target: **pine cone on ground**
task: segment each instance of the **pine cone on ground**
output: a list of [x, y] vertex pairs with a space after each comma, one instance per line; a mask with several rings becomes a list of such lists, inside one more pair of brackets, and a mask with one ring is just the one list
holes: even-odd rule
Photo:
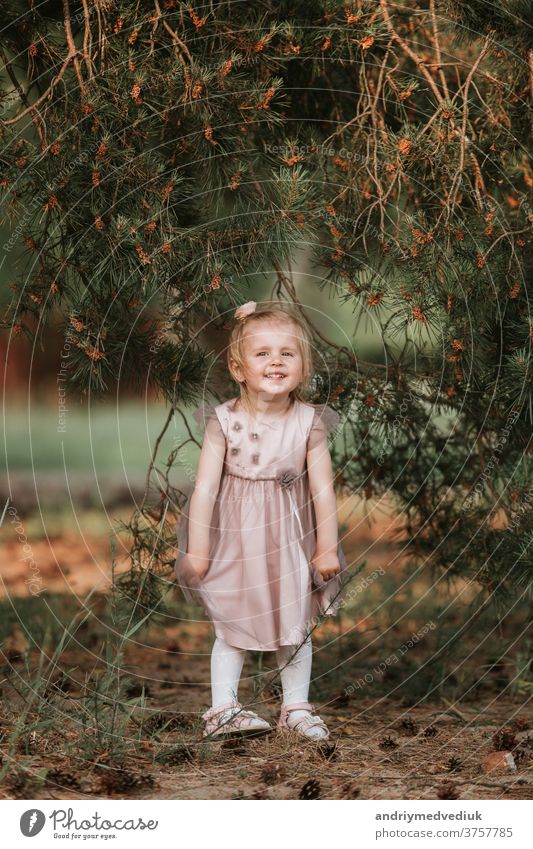
[[155, 756], [155, 761], [163, 765], [172, 766], [178, 765], [185, 762], [194, 760], [194, 754], [186, 745], [177, 745], [177, 746], [163, 750]]
[[417, 725], [410, 716], [405, 716], [398, 725], [398, 729], [400, 732], [410, 736], [415, 736], [419, 730]]
[[260, 777], [261, 781], [270, 785], [275, 784], [284, 780], [286, 776], [286, 771], [283, 765], [276, 763], [274, 764], [268, 764], [263, 770]]
[[393, 749], [398, 748], [398, 743], [394, 739], [389, 736], [387, 736], [380, 741], [379, 746], [382, 750]]
[[496, 751], [510, 751], [514, 749], [517, 744], [514, 731], [507, 727], [499, 729], [493, 736], [492, 739], [493, 746]]
[[17, 749], [20, 753], [29, 755], [37, 753], [41, 745], [42, 748], [42, 742], [40, 736], [34, 730], [26, 736], [21, 736], [17, 742]]
[[165, 711], [160, 711], [149, 717], [144, 723], [144, 728], [147, 734], [151, 734], [155, 733], [163, 729], [167, 732], [191, 727], [194, 723], [193, 718], [186, 714], [177, 712]]
[[6, 783], [9, 790], [14, 797], [18, 799], [26, 799], [35, 798], [36, 786], [33, 776], [23, 770], [19, 769], [10, 776]]
[[147, 697], [151, 695], [151, 690], [148, 684], [144, 682], [140, 681], [135, 681], [125, 687], [125, 694], [128, 698], [132, 698], [141, 697], [143, 693]]
[[509, 724], [509, 726], [513, 731], [517, 733], [528, 730], [530, 726], [530, 722], [524, 717], [518, 716], [513, 719]]
[[318, 744], [317, 751], [325, 760], [334, 762], [338, 760], [339, 754], [339, 749], [337, 741], [330, 743], [325, 741]]
[[357, 786], [352, 783], [353, 782], [348, 782], [343, 785], [341, 789], [341, 799], [355, 799], [360, 798], [361, 789]]
[[269, 798], [267, 794], [264, 790], [258, 789], [259, 790], [255, 790], [251, 795], [250, 798], [256, 800], [265, 800]]
[[266, 689], [267, 697], [272, 698], [278, 699], [281, 697], [283, 692], [281, 683], [276, 680], [270, 683]]
[[103, 790], [107, 793], [126, 793], [138, 790], [148, 789], [153, 787], [155, 783], [152, 775], [148, 774], [133, 773], [129, 770], [121, 769], [113, 769], [105, 772], [107, 773], [101, 776], [100, 783]]
[[521, 741], [521, 745], [527, 748], [532, 749], [533, 749], [533, 737], [529, 734]]
[[78, 790], [80, 787], [78, 779], [75, 775], [70, 772], [58, 768], [48, 769], [46, 776], [46, 782], [51, 784], [58, 785], [62, 788], [67, 789], [69, 788]]
[[523, 748], [519, 746], [513, 750], [513, 755], [515, 762], [517, 766], [525, 765], [532, 760], [532, 756], [531, 752], [528, 752]]
[[221, 743], [221, 748], [229, 750], [232, 754], [237, 755], [245, 755], [249, 754], [249, 749], [245, 744], [245, 740], [241, 738], [237, 737], [234, 738], [230, 737]]
[[318, 799], [321, 794], [321, 787], [319, 782], [314, 779], [310, 779], [303, 785], [299, 793], [299, 798], [303, 800], [309, 800]]
[[460, 798], [460, 795], [456, 784], [450, 781], [446, 781], [441, 784], [438, 789], [437, 794], [437, 798], [443, 800], [447, 799], [450, 800], [456, 800]]

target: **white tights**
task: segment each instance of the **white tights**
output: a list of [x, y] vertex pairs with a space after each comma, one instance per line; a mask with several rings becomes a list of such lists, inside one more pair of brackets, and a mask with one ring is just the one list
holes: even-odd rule
[[[246, 650], [228, 645], [223, 639], [216, 637], [212, 650], [211, 659], [211, 675], [212, 703], [213, 707], [218, 707], [229, 702], [237, 701], [238, 689]], [[311, 638], [307, 637], [306, 641], [302, 644], [290, 662], [288, 661], [296, 650], [296, 646], [283, 646], [276, 650], [276, 659], [280, 673], [283, 690], [283, 700], [286, 705], [307, 701], [308, 697], [312, 662], [312, 647]], [[299, 710], [294, 717], [299, 715]]]

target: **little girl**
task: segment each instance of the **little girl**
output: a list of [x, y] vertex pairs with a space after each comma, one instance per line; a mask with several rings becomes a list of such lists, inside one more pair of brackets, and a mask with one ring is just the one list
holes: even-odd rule
[[348, 568], [338, 537], [333, 475], [327, 435], [338, 424], [339, 416], [331, 407], [310, 405], [300, 397], [313, 371], [311, 341], [301, 317], [281, 307], [257, 309], [252, 300], [237, 309], [227, 352], [228, 369], [240, 386], [240, 396], [218, 405], [202, 404], [193, 414], [198, 425], [206, 428], [192, 496], [183, 509], [178, 535], [177, 578], [187, 600], [200, 603], [214, 625], [216, 635], [211, 656], [212, 707], [201, 717], [206, 721], [204, 736], [270, 732], [270, 724], [238, 703], [237, 693], [246, 650], [275, 651], [283, 689], [283, 702], [277, 727], [311, 738], [327, 738], [330, 732], [308, 699], [312, 659], [311, 629], [316, 614], [334, 615], [343, 583], [340, 575]]

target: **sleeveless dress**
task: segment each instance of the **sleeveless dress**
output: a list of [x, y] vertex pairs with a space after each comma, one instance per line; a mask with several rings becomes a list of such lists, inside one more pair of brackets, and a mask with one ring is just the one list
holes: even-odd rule
[[339, 540], [336, 549], [342, 571], [328, 581], [324, 581], [310, 562], [315, 552], [316, 522], [306, 463], [307, 450], [319, 444], [328, 452], [327, 434], [337, 426], [340, 416], [328, 405], [311, 405], [295, 398], [284, 417], [268, 422], [255, 420], [241, 405], [240, 399], [234, 398], [217, 405], [203, 403], [192, 413], [205, 438], [213, 440], [225, 450], [224, 466], [211, 520], [209, 567], [203, 578], [198, 578], [187, 558], [189, 510], [194, 484], [190, 486], [180, 517], [175, 571], [178, 583], [187, 601], [200, 604], [213, 623], [216, 634], [232, 646], [270, 652], [283, 645], [299, 645], [316, 623], [318, 614], [334, 615], [341, 597], [347, 563]]

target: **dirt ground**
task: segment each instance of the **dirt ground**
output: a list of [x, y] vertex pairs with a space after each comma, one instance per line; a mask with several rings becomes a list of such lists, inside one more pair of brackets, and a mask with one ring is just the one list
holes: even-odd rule
[[[128, 568], [129, 539], [125, 533], [115, 536], [118, 520], [129, 520], [132, 510], [122, 505], [107, 511], [97, 510], [79, 510], [75, 513], [32, 515], [16, 521], [7, 516], [0, 530], [0, 554], [1, 572], [0, 597], [23, 597], [28, 595], [28, 580], [36, 577], [28, 567], [28, 553], [24, 554], [22, 544], [30, 542], [31, 556], [38, 567], [38, 577], [44, 590], [82, 596], [98, 585], [101, 592], [110, 586], [111, 564], [111, 538], [116, 541], [115, 558], [117, 575]], [[347, 556], [354, 551], [358, 559], [366, 559], [370, 570], [386, 561], [395, 570], [402, 561], [401, 554], [390, 540], [402, 525], [390, 502], [383, 498], [370, 509], [353, 498], [345, 498], [339, 501], [339, 521], [343, 523], [342, 543]]]
[[[53, 721], [49, 727], [19, 737], [11, 768], [1, 789], [1, 798], [73, 799], [86, 798], [213, 799], [533, 799], [533, 742], [531, 705], [525, 700], [488, 696], [469, 703], [428, 702], [409, 704], [391, 695], [347, 694], [343, 688], [330, 694], [329, 701], [314, 704], [331, 730], [331, 739], [318, 743], [275, 730], [268, 736], [247, 740], [203, 741], [201, 714], [208, 707], [209, 653], [188, 650], [205, 646], [205, 634], [195, 635], [193, 626], [188, 634], [181, 628], [179, 646], [173, 638], [159, 652], [132, 645], [126, 652], [122, 669], [134, 680], [128, 695], [139, 696], [144, 685], [146, 697], [144, 714], [151, 732], [140, 734], [134, 724], [128, 725], [130, 755], [109, 758], [104, 746], [90, 757], [81, 756], [76, 683], [89, 671], [88, 652], [78, 649], [65, 653], [60, 667], [69, 671], [70, 684], [49, 703], [48, 715]], [[259, 701], [252, 696], [252, 662], [248, 654], [241, 681], [240, 700], [275, 725], [279, 711], [279, 693], [268, 687]], [[3, 699], [0, 726], [5, 735], [14, 730], [17, 705]], [[487, 772], [485, 758], [503, 756], [502, 750], [512, 750], [514, 767]], [[12, 661], [11, 671], [20, 670], [20, 661]], [[11, 756], [4, 748], [4, 761]]]
[[[531, 757], [533, 738], [523, 726], [530, 726], [531, 717], [523, 707], [504, 700], [468, 709], [426, 703], [419, 706], [405, 706], [391, 698], [347, 697], [342, 689], [325, 705], [314, 704], [330, 728], [331, 739], [318, 745], [298, 736], [277, 731], [261, 739], [240, 743], [210, 744], [197, 759], [178, 772], [170, 771], [159, 776], [161, 791], [171, 798], [262, 798], [283, 799], [306, 798], [306, 793], [317, 793], [319, 798], [413, 799], [450, 798], [533, 798], [533, 765]], [[522, 731], [516, 733], [522, 743], [523, 755], [516, 773], [496, 777], [484, 774], [481, 766], [484, 756], [493, 749], [492, 738], [497, 731], [512, 720]], [[279, 713], [279, 699], [276, 695], [256, 710], [275, 726]], [[185, 709], [190, 700], [202, 710], [201, 693], [194, 686], [177, 701]], [[166, 690], [165, 709], [170, 711], [175, 703], [175, 693]], [[192, 681], [208, 672], [205, 660], [203, 669], [190, 670]], [[239, 698], [247, 697], [245, 685]]]
[[[320, 744], [274, 730], [270, 735], [253, 739], [204, 742], [201, 715], [210, 705], [209, 666], [212, 634], [208, 623], [180, 622], [165, 628], [152, 643], [129, 641], [121, 663], [121, 674], [128, 677], [133, 718], [112, 744], [103, 738], [99, 747], [82, 723], [87, 680], [101, 662], [103, 649], [96, 636], [71, 646], [63, 654], [46, 693], [40, 694], [23, 727], [16, 729], [28, 694], [15, 695], [24, 675], [22, 651], [28, 645], [23, 633], [15, 628], [10, 638], [10, 654], [0, 670], [0, 750], [5, 777], [0, 787], [0, 798], [68, 799], [87, 798], [222, 799], [533, 799], [533, 718], [530, 690], [514, 691], [493, 677], [458, 701], [451, 699], [416, 700], [391, 685], [346, 692], [346, 683], [362, 673], [353, 660], [343, 661], [346, 678], [332, 676], [332, 685], [314, 679], [310, 699], [331, 730], [331, 739]], [[104, 533], [59, 529], [47, 539], [32, 538], [32, 548], [46, 591], [79, 598], [109, 572], [109, 541]], [[357, 548], [370, 570], [380, 563], [392, 564], [397, 554], [389, 543], [392, 519], [386, 516], [370, 525], [360, 515], [357, 520]], [[238, 696], [245, 707], [250, 706], [275, 726], [280, 706], [279, 686], [269, 685], [259, 697], [252, 686], [257, 678], [257, 660], [247, 655]], [[25, 564], [12, 533], [0, 548], [5, 599], [14, 605], [27, 594]], [[365, 620], [356, 627], [344, 618], [344, 626], [363, 639], [377, 633], [376, 654], [368, 665], [385, 655], [380, 640], [381, 620]], [[337, 623], [319, 627], [314, 643], [320, 669], [320, 651], [334, 634], [337, 652]], [[406, 618], [394, 639], [401, 642], [418, 623]], [[510, 752], [513, 757], [491, 771], [486, 759], [501, 760]], [[33, 648], [29, 653], [30, 666], [35, 667], [39, 656]], [[395, 603], [411, 604], [403, 589]], [[146, 702], [141, 710], [142, 686]], [[125, 556], [116, 558], [125, 567]]]

